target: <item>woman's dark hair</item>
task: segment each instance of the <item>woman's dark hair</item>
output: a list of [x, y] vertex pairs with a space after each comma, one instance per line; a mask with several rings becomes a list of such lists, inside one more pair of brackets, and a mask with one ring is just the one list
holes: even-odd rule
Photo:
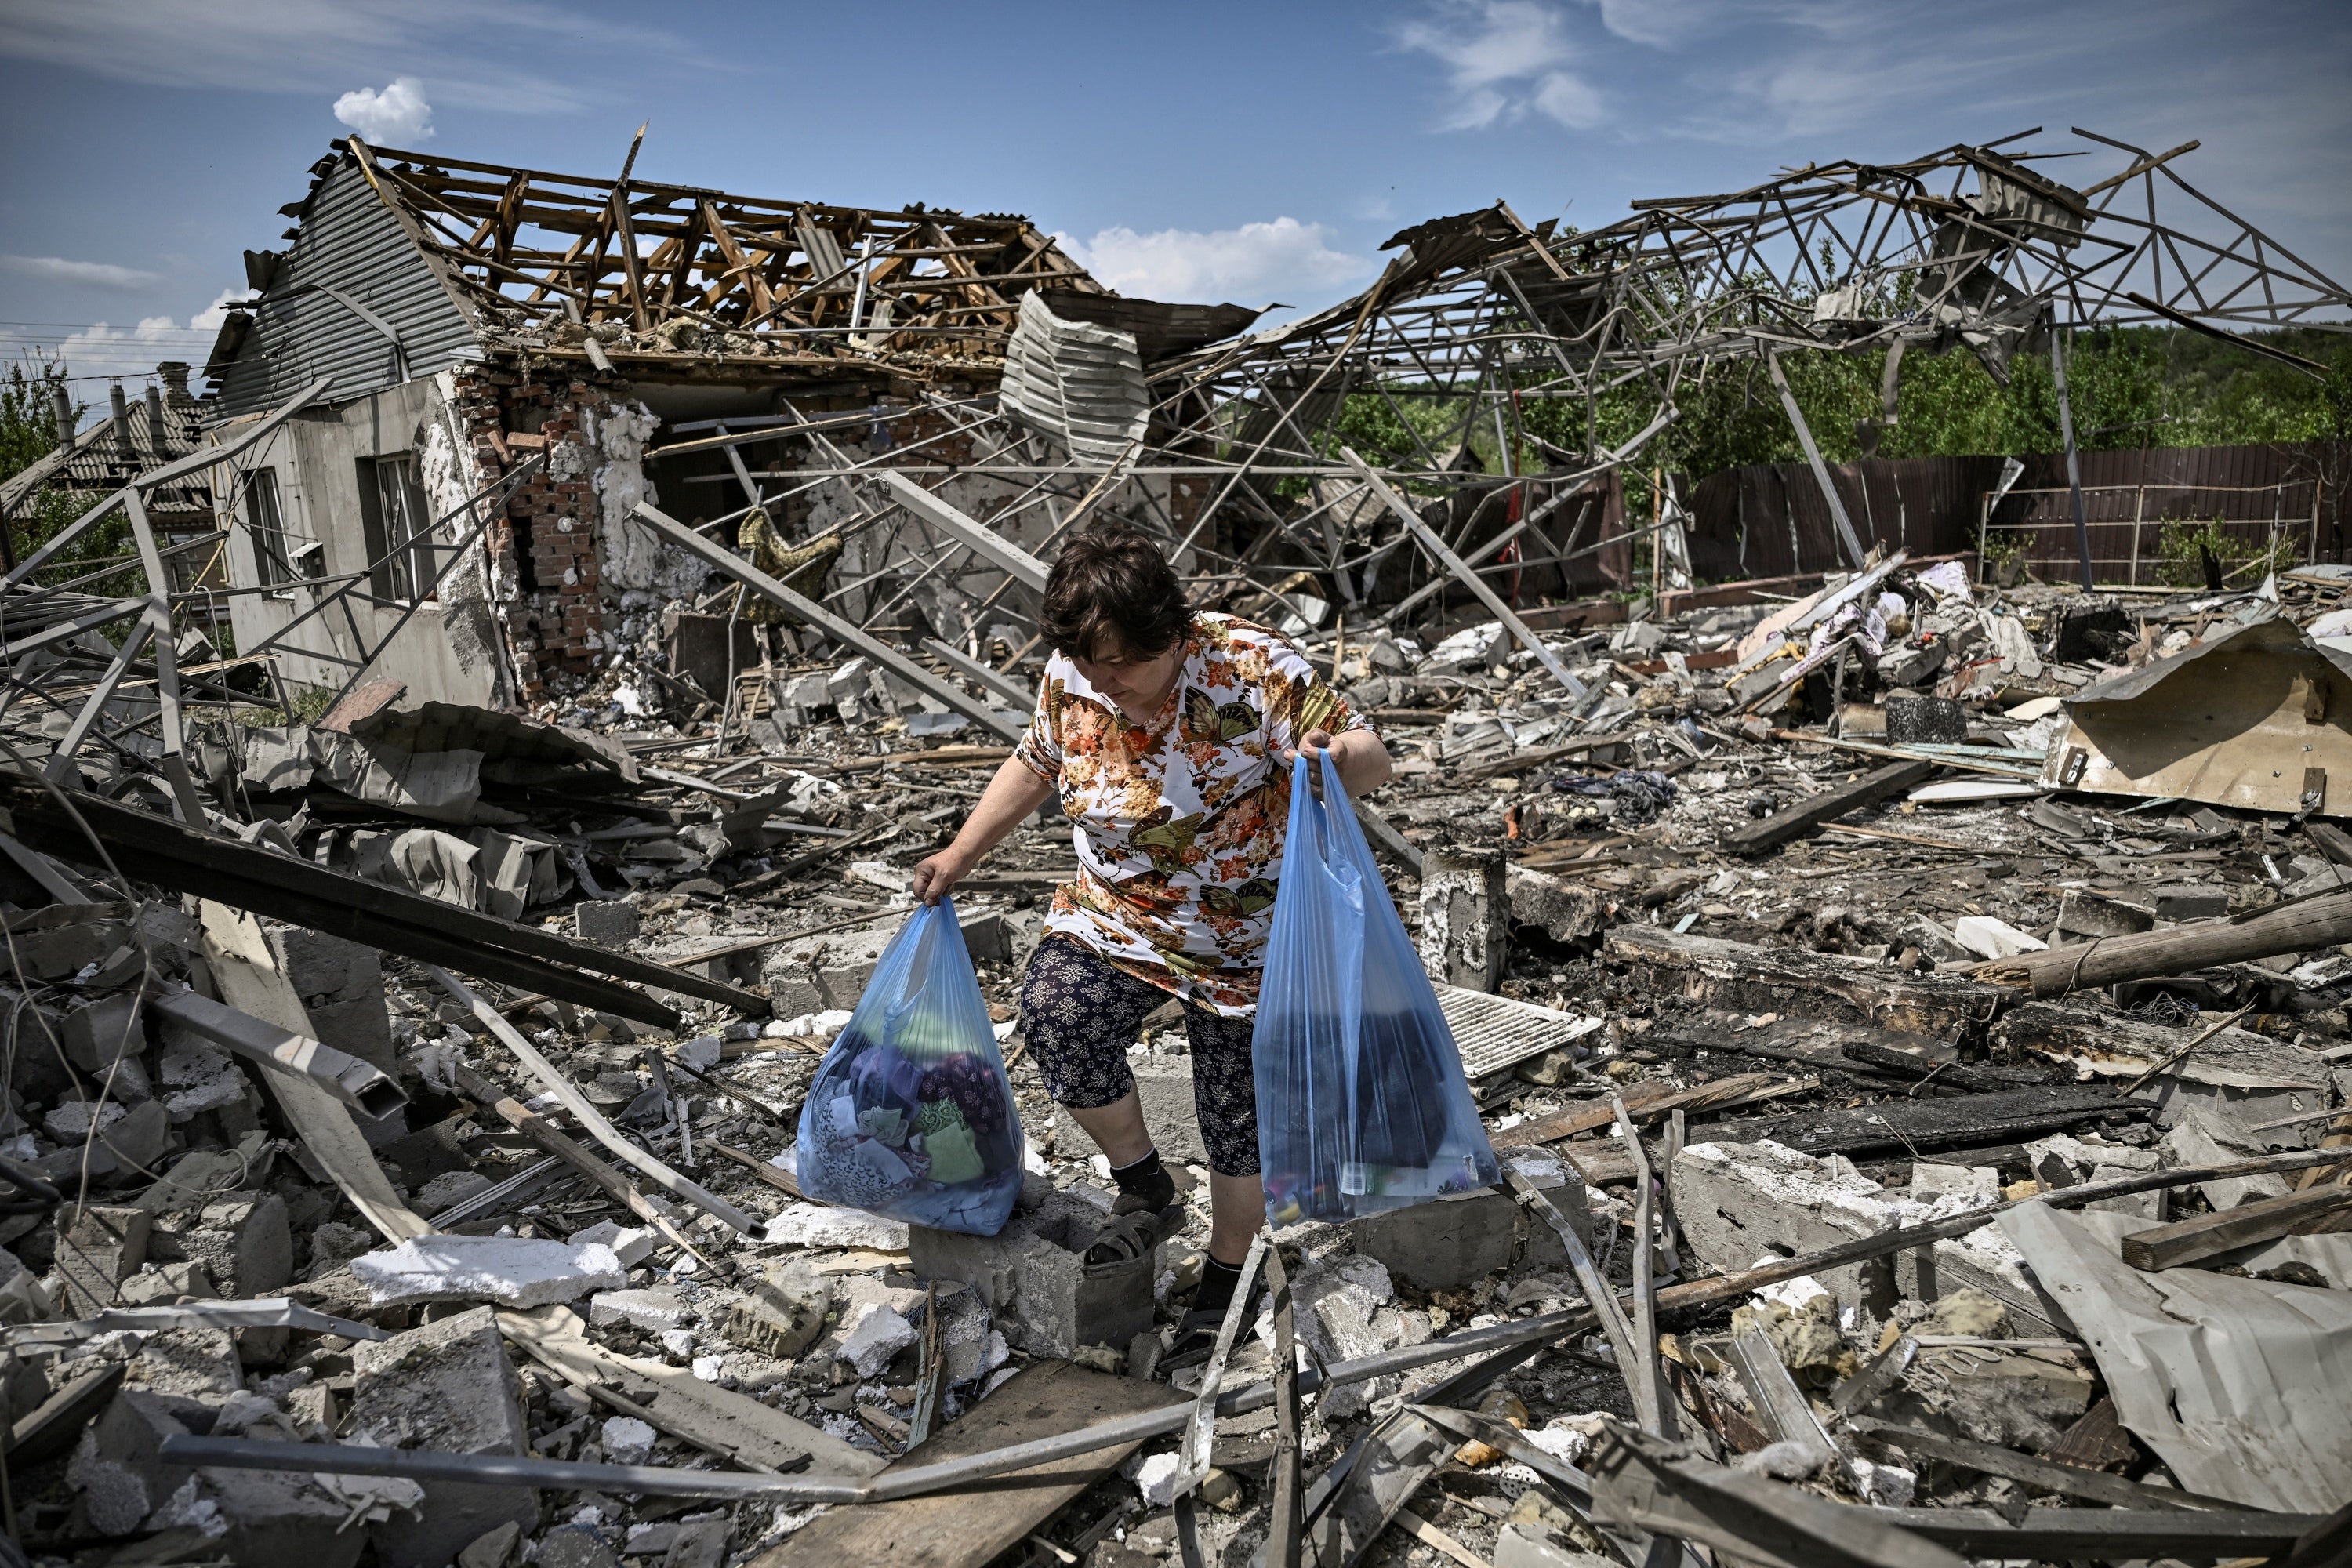
[[1065, 545], [1048, 575], [1040, 621], [1042, 636], [1052, 647], [1068, 657], [1093, 659], [1112, 649], [1133, 658], [1152, 658], [1169, 649], [1190, 631], [1193, 616], [1177, 576], [1150, 536], [1122, 521], [1105, 519], [1088, 527]]

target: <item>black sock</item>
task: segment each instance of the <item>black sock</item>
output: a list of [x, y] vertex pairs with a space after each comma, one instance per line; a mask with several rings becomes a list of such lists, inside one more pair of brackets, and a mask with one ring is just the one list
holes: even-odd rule
[[1143, 1198], [1156, 1209], [1164, 1208], [1176, 1200], [1176, 1185], [1155, 1150], [1130, 1164], [1113, 1168], [1111, 1174], [1121, 1194]]
[[1194, 1311], [1213, 1311], [1221, 1315], [1229, 1308], [1240, 1281], [1242, 1266], [1220, 1262], [1212, 1257], [1204, 1258], [1202, 1278], [1191, 1308]]

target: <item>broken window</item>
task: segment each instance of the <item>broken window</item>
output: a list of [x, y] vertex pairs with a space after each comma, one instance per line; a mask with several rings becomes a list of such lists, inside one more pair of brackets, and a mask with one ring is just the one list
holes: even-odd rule
[[360, 460], [360, 487], [373, 589], [382, 598], [404, 601], [428, 596], [436, 577], [430, 539], [431, 520], [413, 453]]
[[258, 582], [265, 587], [278, 587], [293, 584], [300, 574], [295, 567], [291, 543], [285, 531], [274, 468], [256, 468], [247, 479], [245, 518], [253, 545]]

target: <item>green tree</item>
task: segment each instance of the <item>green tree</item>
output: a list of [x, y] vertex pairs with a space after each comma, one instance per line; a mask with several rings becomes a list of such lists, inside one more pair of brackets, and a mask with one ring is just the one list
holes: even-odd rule
[[[61, 374], [63, 366], [18, 360], [0, 381], [0, 482], [11, 479], [55, 450], [58, 444], [51, 377]], [[99, 498], [56, 485], [45, 485], [19, 501], [7, 520], [12, 560], [21, 560], [83, 514]], [[97, 527], [61, 556], [59, 566], [42, 574], [52, 580], [73, 575], [107, 558], [121, 555], [130, 546], [129, 522], [119, 515]], [[92, 592], [132, 592], [136, 576], [86, 585]], [[86, 410], [77, 404], [73, 411], [77, 421]]]

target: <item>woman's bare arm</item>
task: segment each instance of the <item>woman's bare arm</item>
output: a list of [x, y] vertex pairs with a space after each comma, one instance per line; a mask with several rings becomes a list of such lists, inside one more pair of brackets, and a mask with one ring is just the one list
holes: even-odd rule
[[913, 874], [911, 892], [927, 904], [936, 904], [999, 843], [1055, 792], [1055, 786], [1016, 758], [1008, 758], [1001, 766], [950, 845], [919, 863]]

